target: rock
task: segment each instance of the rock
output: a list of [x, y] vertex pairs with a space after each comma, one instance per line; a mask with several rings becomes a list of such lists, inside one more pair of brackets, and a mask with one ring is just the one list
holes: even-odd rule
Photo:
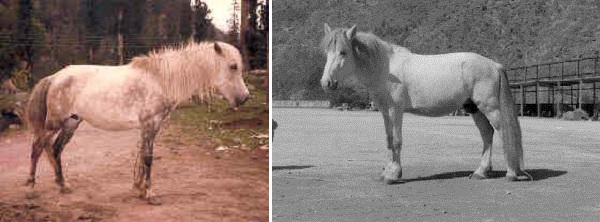
[[222, 151], [227, 150], [230, 148], [225, 146], [224, 146], [220, 146], [215, 149], [217, 151]]
[[589, 114], [583, 110], [579, 109], [577, 109], [573, 111], [569, 111], [563, 114], [562, 119], [565, 120], [569, 120], [573, 121], [578, 120], [586, 120], [590, 119]]

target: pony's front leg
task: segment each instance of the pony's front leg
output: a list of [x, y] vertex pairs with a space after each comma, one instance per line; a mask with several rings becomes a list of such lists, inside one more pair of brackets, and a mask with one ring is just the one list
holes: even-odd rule
[[156, 205], [161, 204], [155, 199], [155, 195], [151, 189], [151, 170], [153, 159], [153, 143], [156, 136], [159, 130], [159, 126], [152, 126], [142, 128], [141, 137], [140, 149], [138, 154], [137, 169], [134, 176], [134, 185], [140, 192], [140, 197], [145, 198], [149, 204]]
[[401, 181], [402, 173], [401, 161], [402, 131], [402, 122], [403, 114], [401, 110], [396, 108], [390, 108], [388, 112], [382, 111], [384, 120], [384, 124], [386, 128], [388, 150], [390, 148], [392, 156], [391, 160], [385, 167], [383, 171], [382, 176], [383, 181], [387, 184], [392, 184], [397, 183]]

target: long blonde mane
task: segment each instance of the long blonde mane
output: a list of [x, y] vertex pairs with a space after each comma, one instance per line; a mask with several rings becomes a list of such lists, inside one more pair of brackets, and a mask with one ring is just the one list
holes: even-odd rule
[[[225, 58], [234, 58], [237, 62], [241, 60], [239, 53], [234, 47], [226, 43], [220, 42], [203, 42], [199, 43], [190, 42], [172, 47], [167, 47], [151, 52], [146, 55], [138, 56], [133, 58], [130, 64], [132, 67], [144, 70], [159, 81], [167, 98], [173, 101], [180, 102], [189, 98], [196, 92], [201, 99], [210, 98], [213, 94], [213, 87], [216, 76], [219, 75], [219, 68], [222, 67], [222, 63], [229, 61]], [[221, 53], [216, 52], [214, 44], [218, 44], [222, 50]]]
[[346, 44], [351, 44], [349, 46], [352, 50], [352, 55], [357, 61], [355, 64], [357, 68], [370, 71], [374, 67], [379, 67], [381, 62], [385, 62], [391, 53], [411, 53], [409, 49], [385, 41], [371, 33], [363, 32], [357, 32], [355, 37], [350, 41], [346, 36], [346, 29], [340, 28], [339, 28], [333, 30], [322, 39], [320, 46], [325, 52], [333, 50]]

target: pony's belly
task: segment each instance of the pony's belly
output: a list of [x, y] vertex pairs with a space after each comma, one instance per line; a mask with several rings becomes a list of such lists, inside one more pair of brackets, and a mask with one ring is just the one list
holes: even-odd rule
[[81, 117], [85, 121], [91, 125], [97, 128], [114, 131], [120, 130], [124, 130], [141, 127], [140, 126], [138, 113], [132, 111], [134, 110], [118, 108], [114, 106], [99, 106], [95, 107], [89, 106], [81, 107], [83, 106], [77, 106], [73, 113]]
[[446, 107], [427, 107], [413, 108], [405, 110], [407, 112], [423, 116], [436, 117], [443, 116], [451, 113], [457, 110], [457, 107], [453, 106], [452, 107], [454, 108]]
[[405, 112], [409, 112], [415, 114], [425, 116], [437, 117], [446, 115], [455, 111], [460, 107], [460, 99], [456, 98], [444, 100], [429, 98], [428, 100], [424, 100], [414, 101], [413, 99], [413, 104], [405, 109]]
[[83, 120], [87, 122], [91, 125], [97, 128], [105, 130], [114, 131], [128, 130], [130, 129], [139, 128], [140, 126], [139, 121], [127, 120], [120, 119], [116, 119], [98, 118], [97, 116], [93, 118], [87, 118], [83, 117]]

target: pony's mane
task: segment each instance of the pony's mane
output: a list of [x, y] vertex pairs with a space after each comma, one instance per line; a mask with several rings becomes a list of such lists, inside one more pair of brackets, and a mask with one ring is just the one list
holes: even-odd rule
[[357, 32], [354, 38], [350, 42], [346, 35], [346, 29], [337, 28], [333, 30], [327, 35], [323, 39], [321, 43], [321, 48], [326, 52], [334, 49], [339, 44], [349, 44], [352, 49], [352, 56], [357, 59], [356, 65], [360, 68], [364, 68], [371, 67], [378, 62], [384, 61], [382, 57], [387, 56], [390, 52], [411, 53], [408, 49], [385, 41], [371, 33], [361, 32]]
[[[167, 97], [174, 101], [182, 101], [191, 97], [192, 94], [196, 94], [202, 99], [210, 98], [213, 94], [213, 88], [214, 80], [218, 72], [217, 68], [222, 59], [218, 59], [218, 57], [232, 58], [235, 53], [230, 50], [234, 47], [222, 42], [204, 42], [196, 43], [190, 40], [190, 42], [177, 45], [164, 47], [160, 49], [152, 51], [145, 55], [134, 57], [130, 63], [132, 67], [144, 70], [159, 81]], [[218, 44], [222, 50], [219, 54], [215, 49], [213, 44]], [[237, 53], [238, 58], [240, 53]]]

